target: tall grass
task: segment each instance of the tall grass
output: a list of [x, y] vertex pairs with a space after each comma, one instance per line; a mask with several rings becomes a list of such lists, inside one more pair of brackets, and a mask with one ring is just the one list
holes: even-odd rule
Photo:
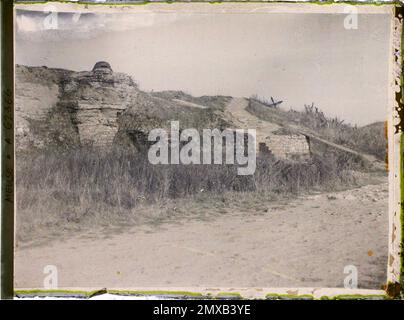
[[305, 105], [303, 110], [299, 111], [291, 109], [286, 111], [279, 108], [267, 108], [263, 102], [256, 99], [250, 99], [247, 110], [261, 119], [277, 123], [286, 127], [290, 124], [297, 125], [310, 130], [322, 138], [338, 144], [346, 146], [358, 151], [373, 155], [380, 160], [384, 162], [386, 155], [387, 141], [385, 135], [384, 123], [378, 122], [367, 126], [361, 127], [347, 123], [337, 117], [327, 117], [324, 112], [313, 104], [309, 105]]
[[63, 154], [50, 151], [17, 157], [16, 185], [17, 189], [17, 235], [23, 239], [39, 227], [63, 227], [70, 223], [95, 225], [101, 221], [105, 223], [132, 218], [137, 214], [137, 209], [161, 203], [168, 199], [188, 198], [192, 202], [192, 197], [201, 193], [215, 195], [225, 193], [237, 193], [242, 197], [248, 193], [281, 194], [297, 194], [313, 189], [330, 190], [355, 182], [345, 162], [332, 156], [325, 158], [315, 156], [308, 162], [300, 163], [280, 161], [270, 157], [257, 157], [257, 166], [254, 176], [238, 176], [236, 165], [151, 165], [145, 155], [126, 152], [118, 149], [114, 151], [105, 151], [93, 149], [76, 149]]

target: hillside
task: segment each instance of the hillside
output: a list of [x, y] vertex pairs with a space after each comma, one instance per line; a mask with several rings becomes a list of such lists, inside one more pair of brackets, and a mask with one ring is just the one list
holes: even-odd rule
[[[43, 230], [45, 234], [67, 228], [71, 229], [144, 221], [154, 224], [173, 216], [202, 211], [207, 212], [227, 211], [237, 199], [249, 208], [256, 208], [258, 202], [266, 203], [311, 192], [332, 192], [379, 182], [385, 179], [384, 163], [369, 155], [374, 149], [361, 151], [354, 143], [360, 143], [363, 136], [384, 140], [379, 124], [357, 129], [348, 127], [358, 138], [348, 140], [354, 144], [346, 146], [335, 138], [326, 127], [314, 128], [322, 121], [316, 113], [271, 109], [256, 100], [241, 97], [215, 96], [194, 97], [181, 91], [147, 92], [140, 90], [135, 81], [127, 75], [114, 72], [107, 63], [97, 63], [92, 70], [79, 72], [41, 67], [16, 66], [16, 143], [17, 149], [16, 166], [17, 232], [19, 240], [26, 240], [39, 230]], [[250, 175], [238, 175], [237, 164], [209, 165], [152, 165], [145, 153], [149, 144], [147, 137], [151, 129], [158, 128], [169, 129], [171, 120], [179, 120], [180, 130], [187, 128], [206, 129], [256, 129], [257, 154], [255, 172]]]
[[[373, 161], [384, 162], [386, 157], [387, 143], [385, 127], [385, 123], [381, 122], [377, 122], [361, 127], [350, 125], [335, 117], [334, 118], [328, 117], [319, 109], [313, 105], [305, 105], [304, 111], [298, 111], [291, 109], [286, 111], [279, 108], [269, 107], [265, 102], [250, 98], [248, 106], [246, 110], [260, 119], [280, 125], [285, 133], [293, 133], [300, 132], [311, 138], [311, 142], [314, 152], [324, 153], [330, 151], [335, 151], [336, 148], [323, 148], [326, 147], [339, 146], [339, 151], [343, 151], [347, 148], [351, 150], [351, 154], [357, 153], [364, 158]], [[316, 142], [321, 143], [315, 146]]]
[[150, 129], [158, 127], [163, 128], [169, 127], [169, 120], [176, 120], [180, 122], [181, 128], [221, 128], [232, 125], [222, 112], [223, 104], [230, 98], [224, 97], [216, 97], [200, 98], [202, 103], [209, 101], [206, 108], [201, 108], [184, 105], [184, 101], [162, 94], [154, 94], [141, 91], [130, 76], [114, 72], [110, 69], [95, 68], [91, 71], [75, 72], [66, 70], [43, 67], [31, 67], [16, 65], [16, 151], [56, 148], [70, 149], [82, 146], [111, 147], [113, 144], [136, 148], [139, 144], [136, 133], [141, 133], [146, 137]]
[[[97, 147], [108, 148], [120, 146], [128, 150], [144, 150], [147, 145], [147, 137], [151, 129], [156, 128], [168, 129], [172, 120], [179, 121], [180, 130], [187, 128], [223, 130], [229, 128], [257, 129], [258, 151], [263, 154], [271, 154], [281, 159], [298, 160], [305, 160], [312, 154], [323, 154], [330, 151], [360, 159], [368, 159], [367, 154], [384, 161], [385, 141], [381, 123], [358, 128], [344, 124], [337, 119], [327, 119], [323, 113], [312, 106], [307, 106], [304, 112], [286, 111], [266, 106], [264, 102], [252, 98], [240, 100], [242, 107], [231, 103], [234, 98], [227, 96], [208, 96], [194, 97], [181, 91], [145, 92], [139, 89], [135, 81], [126, 74], [114, 72], [107, 62], [98, 62], [91, 71], [76, 72], [68, 70], [16, 65], [16, 152], [25, 152], [33, 150], [69, 150], [84, 147]], [[331, 142], [338, 148], [331, 148], [327, 141]]]

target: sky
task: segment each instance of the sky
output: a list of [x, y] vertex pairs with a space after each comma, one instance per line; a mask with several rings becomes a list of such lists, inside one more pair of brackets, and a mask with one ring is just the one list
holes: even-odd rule
[[57, 13], [57, 24], [44, 12], [18, 10], [16, 19], [15, 50], [16, 63], [25, 65], [64, 68], [77, 71], [90, 70], [97, 61], [104, 60], [110, 63], [113, 70], [131, 75], [143, 91], [181, 90], [196, 96], [205, 95], [258, 96], [283, 100], [282, 108], [302, 109], [304, 105], [313, 103], [330, 116], [336, 116], [352, 124], [364, 125], [377, 121], [384, 121], [387, 117], [390, 34], [391, 17], [387, 14], [360, 14], [358, 18], [358, 29], [344, 29], [345, 14], [249, 13], [223, 13], [155, 12], [136, 14], [131, 12], [107, 13]]

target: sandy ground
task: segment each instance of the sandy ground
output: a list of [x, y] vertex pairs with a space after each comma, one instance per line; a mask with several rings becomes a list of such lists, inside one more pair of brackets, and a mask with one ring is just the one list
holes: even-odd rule
[[109, 288], [148, 287], [283, 287], [343, 287], [345, 265], [357, 266], [359, 287], [377, 289], [385, 282], [387, 261], [387, 244], [388, 222], [387, 207], [388, 187], [387, 182], [336, 193], [308, 195], [296, 199], [287, 204], [279, 202], [268, 202], [268, 209], [263, 211], [235, 212], [205, 219], [179, 219], [156, 226], [141, 225], [123, 229], [111, 227], [96, 231], [75, 234], [64, 240], [53, 240], [39, 246], [26, 245], [16, 248], [16, 288], [43, 287], [45, 265], [55, 265], [58, 270], [58, 287], [105, 287]]

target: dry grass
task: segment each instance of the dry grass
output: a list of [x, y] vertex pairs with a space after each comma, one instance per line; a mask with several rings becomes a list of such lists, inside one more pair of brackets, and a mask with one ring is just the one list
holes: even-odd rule
[[[145, 223], [157, 224], [170, 218], [203, 217], [210, 215], [218, 215], [242, 209], [249, 212], [264, 210], [268, 202], [291, 197], [314, 190], [323, 191], [338, 190], [357, 184], [356, 178], [358, 171], [365, 169], [361, 159], [357, 159], [345, 153], [327, 152], [322, 155], [314, 155], [308, 162], [289, 162], [277, 160], [271, 157], [258, 157], [255, 174], [251, 176], [237, 176], [237, 165], [151, 165], [144, 154], [124, 151], [122, 146], [109, 151], [85, 148], [64, 151], [59, 148], [18, 155], [16, 180], [17, 194], [17, 238], [24, 241], [41, 234], [57, 233], [61, 230], [76, 230], [114, 225], [127, 225], [131, 223]], [[281, 124], [287, 129], [287, 123], [296, 123], [314, 130], [329, 140], [344, 144], [356, 144], [356, 148], [374, 154], [382, 153], [385, 140], [377, 125], [358, 128], [344, 124], [337, 119], [327, 119], [321, 111], [309, 105], [304, 112], [288, 111], [264, 107], [256, 100], [250, 100], [249, 111], [266, 120]]]
[[287, 128], [289, 124], [297, 125], [310, 130], [322, 138], [335, 143], [349, 147], [357, 151], [373, 155], [381, 161], [385, 161], [387, 143], [385, 135], [384, 122], [378, 122], [362, 127], [353, 126], [336, 117], [328, 117], [318, 108], [313, 104], [305, 106], [303, 111], [297, 111], [292, 109], [287, 111], [277, 108], [268, 108], [265, 103], [256, 99], [250, 99], [248, 108], [247, 110], [261, 119], [279, 124]]
[[346, 163], [332, 156], [327, 158], [313, 157], [311, 161], [303, 163], [277, 161], [272, 158], [257, 158], [257, 166], [255, 174], [251, 176], [238, 176], [236, 165], [151, 165], [145, 155], [137, 154], [116, 150], [108, 152], [94, 149], [79, 149], [63, 153], [51, 151], [17, 157], [17, 173], [16, 177], [17, 195], [17, 235], [19, 240], [26, 240], [39, 230], [75, 229], [90, 226], [98, 226], [139, 221], [157, 222], [169, 216], [185, 216], [210, 211], [216, 214], [226, 213], [236, 207], [258, 203], [257, 199], [271, 199], [298, 194], [312, 190], [334, 190], [347, 185], [353, 185], [355, 181]]

